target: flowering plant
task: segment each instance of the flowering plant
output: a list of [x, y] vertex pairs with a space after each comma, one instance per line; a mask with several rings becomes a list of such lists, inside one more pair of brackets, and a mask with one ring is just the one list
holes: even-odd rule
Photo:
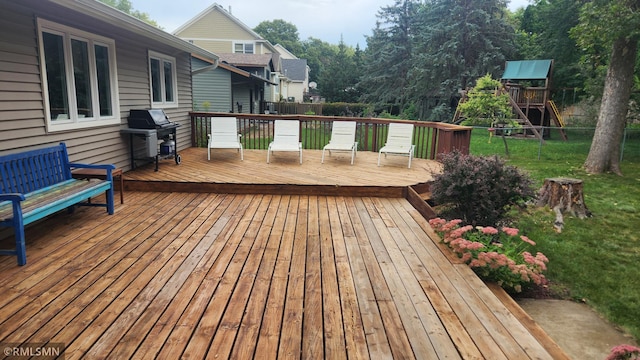
[[428, 221], [434, 229], [442, 237], [442, 241], [450, 248], [482, 278], [488, 281], [493, 281], [497, 283], [507, 291], [521, 292], [523, 286], [532, 284], [541, 285], [546, 283], [546, 277], [542, 274], [546, 269], [547, 257], [538, 251], [535, 256], [526, 250], [536, 245], [533, 241], [527, 237], [519, 234], [519, 230], [515, 228], [503, 227], [500, 230], [490, 226], [484, 227], [480, 226], [474, 227], [470, 225], [460, 226], [463, 221], [458, 219], [449, 221], [439, 218]]
[[623, 344], [624, 345], [619, 345], [613, 348], [610, 353], [606, 360], [636, 360], [640, 359], [640, 348], [631, 345]]

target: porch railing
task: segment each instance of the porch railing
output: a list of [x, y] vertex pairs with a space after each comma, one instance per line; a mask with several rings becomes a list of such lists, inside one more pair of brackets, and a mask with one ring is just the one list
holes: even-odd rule
[[207, 147], [207, 136], [211, 131], [211, 123], [217, 117], [233, 116], [237, 118], [239, 131], [242, 135], [241, 141], [245, 149], [266, 149], [273, 138], [274, 124], [275, 119], [294, 120], [300, 120], [300, 136], [304, 149], [321, 149], [329, 142], [331, 135], [331, 125], [333, 121], [353, 121], [357, 123], [356, 138], [358, 145], [358, 151], [370, 151], [377, 152], [385, 143], [389, 124], [393, 122], [411, 123], [415, 126], [413, 142], [415, 146], [415, 157], [426, 159], [438, 159], [440, 154], [448, 153], [457, 150], [468, 155], [472, 127], [434, 122], [395, 120], [374, 118], [329, 117], [300, 115], [275, 115], [197, 112], [190, 112], [192, 147]]

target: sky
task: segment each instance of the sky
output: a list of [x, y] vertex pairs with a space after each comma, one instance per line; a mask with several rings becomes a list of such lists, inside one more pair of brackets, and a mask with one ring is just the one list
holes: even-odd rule
[[[253, 29], [263, 21], [271, 21], [280, 19], [293, 24], [297, 27], [300, 40], [305, 40], [311, 37], [319, 39], [332, 44], [338, 44], [342, 38], [346, 45], [354, 46], [359, 45], [362, 50], [366, 47], [365, 36], [371, 35], [376, 23], [378, 11], [383, 7], [395, 4], [393, 0], [237, 0], [130, 0], [134, 9], [149, 14], [151, 19], [155, 20], [165, 31], [172, 32], [196, 16], [215, 2], [227, 10], [231, 9], [231, 13], [243, 23]], [[527, 6], [530, 0], [511, 0], [509, 6], [511, 10]]]

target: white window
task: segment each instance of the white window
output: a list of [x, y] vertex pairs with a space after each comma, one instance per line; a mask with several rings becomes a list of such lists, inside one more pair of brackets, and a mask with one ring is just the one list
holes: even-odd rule
[[149, 51], [149, 71], [152, 102], [152, 106], [157, 108], [178, 107], [176, 63], [175, 58], [158, 53]]
[[253, 54], [254, 52], [254, 44], [252, 43], [235, 43], [234, 46], [234, 52], [236, 53]]
[[42, 75], [44, 87], [48, 131], [57, 131], [116, 124], [120, 124], [117, 84], [117, 72], [114, 40], [41, 19], [38, 20]]

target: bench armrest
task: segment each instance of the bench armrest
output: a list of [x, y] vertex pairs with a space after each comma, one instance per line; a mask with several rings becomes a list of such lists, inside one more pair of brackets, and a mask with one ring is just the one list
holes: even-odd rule
[[11, 201], [15, 203], [16, 202], [24, 201], [25, 200], [25, 196], [23, 194], [19, 193], [6, 193], [4, 194], [0, 194], [0, 201]]
[[116, 169], [115, 165], [111, 164], [95, 164], [73, 163], [69, 163], [69, 166], [71, 169], [76, 168], [97, 169], [102, 169], [106, 171], [106, 179], [110, 181], [113, 181], [112, 170]]
[[105, 169], [105, 170], [109, 169], [113, 170], [116, 169], [115, 165], [111, 164], [93, 164], [73, 163], [69, 163], [69, 167], [74, 168], [86, 168], [101, 169]]

